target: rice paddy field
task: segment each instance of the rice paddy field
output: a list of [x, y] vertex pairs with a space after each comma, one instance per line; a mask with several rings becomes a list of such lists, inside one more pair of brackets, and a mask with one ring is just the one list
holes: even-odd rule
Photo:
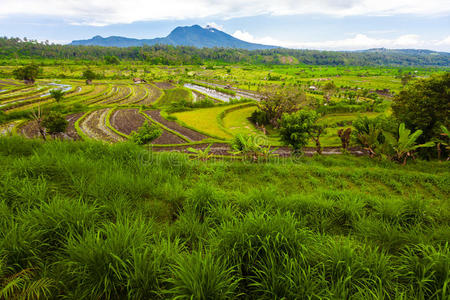
[[[136, 109], [140, 114], [134, 114], [138, 120], [128, 120], [137, 124], [145, 110], [160, 110], [164, 123], [174, 121], [185, 130], [195, 130], [206, 141], [228, 142], [237, 134], [256, 135], [261, 136], [264, 132], [249, 121], [249, 117], [257, 108], [258, 92], [260, 88], [273, 85], [297, 87], [306, 90], [306, 96], [320, 103], [324, 99], [320, 91], [321, 86], [330, 81], [334, 82], [338, 89], [330, 99], [339, 106], [324, 110], [318, 122], [329, 127], [321, 139], [324, 147], [335, 147], [341, 144], [336, 132], [342, 128], [351, 127], [351, 122], [360, 116], [374, 117], [381, 114], [389, 114], [389, 108], [392, 97], [401, 90], [402, 86], [399, 74], [411, 73], [418, 77], [426, 77], [431, 74], [445, 71], [445, 69], [421, 68], [352, 67], [310, 66], [217, 66], [212, 67], [192, 66], [164, 66], [144, 65], [138, 62], [130, 62], [118, 66], [98, 65], [91, 65], [90, 69], [103, 77], [88, 86], [80, 78], [86, 67], [81, 64], [68, 63], [61, 65], [49, 61], [43, 64], [43, 78], [38, 80], [33, 86], [28, 86], [10, 77], [0, 79], [0, 110], [3, 132], [22, 132], [21, 127], [28, 125], [31, 112], [37, 108], [62, 110], [68, 116], [74, 113], [84, 113], [74, 125], [79, 137], [101, 140], [111, 143], [121, 141], [131, 132], [114, 132], [112, 128], [125, 128], [126, 124], [114, 124], [109, 127], [111, 114], [101, 114], [107, 107], [116, 110]], [[210, 90], [211, 94], [199, 93], [195, 86], [196, 81], [200, 85], [222, 89], [231, 87], [231, 91], [239, 98], [248, 96], [254, 105], [233, 109], [237, 104], [229, 101], [230, 95], [219, 96], [220, 92]], [[213, 101], [216, 106], [205, 108], [193, 108], [180, 112], [171, 112], [170, 107], [181, 102], [195, 105], [195, 101], [202, 101], [206, 97]], [[192, 140], [180, 133], [180, 139], [174, 138], [171, 129], [163, 126], [167, 139], [157, 140], [160, 145], [184, 144]], [[57, 84], [68, 87], [62, 103], [56, 103], [49, 93]], [[376, 94], [382, 104], [376, 111], [368, 111], [364, 104], [373, 100], [366, 98], [369, 93]], [[276, 146], [282, 146], [278, 132], [267, 127], [267, 143]], [[346, 112], [339, 111], [340, 102], [354, 100], [352, 111]], [[3, 63], [0, 67], [0, 74], [4, 75], [13, 71], [14, 67]], [[148, 83], [136, 84], [131, 81], [132, 77], [144, 77]], [[106, 134], [86, 134], [101, 131]], [[115, 123], [120, 122], [121, 118], [115, 118]], [[151, 116], [145, 117], [151, 122]], [[85, 122], [84, 118], [89, 118], [89, 122]], [[309, 146], [315, 145], [311, 140]], [[153, 120], [157, 124], [163, 123]], [[187, 80], [190, 84], [184, 85]], [[99, 120], [96, 115], [102, 116]], [[195, 142], [202, 141], [197, 138]]]
[[[390, 114], [392, 99], [403, 88], [399, 74], [410, 72], [419, 78], [449, 70], [429, 68], [294, 66], [159, 66], [129, 61], [116, 66], [95, 64], [88, 67], [100, 77], [88, 85], [81, 77], [87, 66], [77, 61], [65, 64], [42, 60], [43, 73], [32, 86], [11, 78], [14, 64], [0, 63], [0, 236], [0, 299], [428, 299], [450, 299], [450, 181], [449, 162], [415, 160], [404, 166], [390, 161], [369, 159], [361, 149], [352, 144], [349, 152], [341, 151], [338, 129], [353, 128], [352, 123], [360, 116], [371, 118]], [[291, 156], [291, 149], [281, 142], [279, 131], [270, 126], [260, 128], [248, 119], [257, 108], [262, 88], [273, 86], [302, 89], [321, 115], [316, 123], [328, 126], [321, 140], [325, 155], [315, 155], [314, 142], [310, 141], [303, 157]], [[232, 154], [230, 143], [237, 134], [253, 136], [274, 147], [274, 155], [263, 162], [252, 163]], [[33, 116], [37, 111], [61, 113], [68, 122], [67, 131], [44, 142]], [[148, 145], [140, 146], [131, 143], [131, 136], [146, 122], [157, 126], [163, 134]], [[323, 85], [332, 80], [337, 88], [329, 103], [324, 104]], [[50, 93], [54, 89], [64, 89], [64, 97], [57, 103]], [[210, 150], [209, 159], [201, 159], [200, 152]], [[146, 79], [142, 84], [133, 82], [136, 77]]]

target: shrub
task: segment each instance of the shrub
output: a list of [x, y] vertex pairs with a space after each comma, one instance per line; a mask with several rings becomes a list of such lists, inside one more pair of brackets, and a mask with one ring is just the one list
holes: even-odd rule
[[149, 143], [157, 138], [161, 135], [163, 131], [162, 130], [158, 125], [154, 124], [150, 125], [149, 122], [145, 122], [138, 130], [137, 132], [132, 132], [131, 136], [131, 140], [135, 143], [139, 145], [141, 145]]
[[249, 119], [250, 119], [251, 122], [260, 126], [262, 125], [266, 125], [270, 124], [269, 119], [266, 112], [258, 110], [255, 110], [251, 115]]
[[47, 133], [54, 135], [60, 133], [65, 132], [66, 128], [67, 128], [68, 122], [60, 113], [52, 111], [43, 117], [42, 124], [46, 129]]
[[295, 151], [300, 151], [307, 144], [309, 139], [315, 123], [318, 117], [317, 112], [305, 110], [301, 110], [294, 113], [288, 114], [283, 114], [281, 120], [280, 129], [280, 133], [282, 141], [292, 146]]

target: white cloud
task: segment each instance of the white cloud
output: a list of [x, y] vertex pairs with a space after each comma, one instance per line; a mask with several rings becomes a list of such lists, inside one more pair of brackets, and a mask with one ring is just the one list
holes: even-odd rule
[[450, 48], [450, 36], [448, 36], [442, 40], [436, 42], [435, 45], [440, 46], [449, 46]]
[[450, 6], [448, 0], [360, 0], [249, 0], [245, 1], [237, 0], [193, 0], [189, 1], [171, 0], [160, 1], [154, 0], [63, 0], [0, 0], [0, 17], [16, 15], [49, 16], [54, 16], [62, 18], [73, 24], [93, 25], [98, 26], [121, 23], [129, 23], [137, 21], [146, 21], [172, 19], [187, 19], [212, 17], [228, 19], [240, 17], [262, 15], [260, 14], [279, 15], [319, 14], [337, 16], [382, 15], [415, 14], [422, 15], [450, 15]]
[[370, 37], [364, 34], [356, 34], [350, 38], [344, 39], [313, 42], [302, 42], [284, 41], [269, 37], [256, 38], [251, 33], [244, 31], [238, 30], [232, 35], [235, 37], [249, 42], [256, 43], [279, 46], [288, 48], [305, 49], [330, 50], [359, 50], [373, 48], [389, 48], [393, 49], [408, 48], [425, 48], [448, 51], [450, 47], [450, 36], [449, 36], [442, 40], [429, 40], [429, 41], [421, 39], [419, 35], [412, 34], [402, 35], [396, 38], [391, 39], [377, 38]]
[[212, 27], [219, 30], [223, 31], [224, 30], [224, 26], [222, 25], [220, 25], [214, 22], [210, 22], [206, 24], [208, 25], [206, 26]]

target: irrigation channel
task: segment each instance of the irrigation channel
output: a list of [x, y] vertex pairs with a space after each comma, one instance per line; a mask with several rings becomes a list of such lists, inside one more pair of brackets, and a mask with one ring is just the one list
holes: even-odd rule
[[185, 87], [204, 94], [208, 95], [209, 97], [217, 99], [226, 102], [230, 102], [230, 99], [239, 99], [242, 97], [237, 94], [234, 96], [223, 93], [201, 86], [193, 84], [187, 83], [183, 85]]
[[54, 86], [56, 87], [54, 88], [52, 88], [49, 92], [44, 94], [39, 97], [42, 97], [49, 96], [51, 90], [61, 90], [62, 92], [66, 92], [70, 90], [71, 90], [72, 86], [67, 84], [50, 83], [47, 85]]

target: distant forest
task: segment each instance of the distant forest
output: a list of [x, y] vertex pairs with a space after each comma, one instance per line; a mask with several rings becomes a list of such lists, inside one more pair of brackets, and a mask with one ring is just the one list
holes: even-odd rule
[[98, 60], [108, 56], [115, 56], [122, 60], [141, 61], [153, 64], [176, 65], [192, 65], [213, 62], [218, 63], [241, 64], [256, 64], [277, 65], [286, 64], [367, 66], [441, 66], [446, 67], [450, 66], [450, 53], [421, 50], [397, 50], [377, 49], [362, 51], [327, 51], [286, 49], [282, 48], [267, 50], [250, 50], [222, 48], [200, 48], [179, 46], [161, 45], [123, 48], [111, 47], [89, 46], [58, 45], [17, 38], [5, 38], [0, 38], [0, 59], [31, 59]]

